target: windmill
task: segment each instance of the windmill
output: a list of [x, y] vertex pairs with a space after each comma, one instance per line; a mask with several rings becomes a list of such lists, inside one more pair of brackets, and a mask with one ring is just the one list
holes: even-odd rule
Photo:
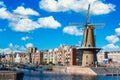
[[94, 31], [95, 27], [100, 26], [104, 26], [104, 24], [91, 24], [89, 23], [90, 9], [90, 5], [89, 3], [87, 12], [86, 17], [85, 24], [77, 23], [71, 23], [68, 25], [75, 26], [84, 26], [84, 30], [83, 35], [81, 41], [80, 47], [83, 47], [81, 46], [86, 47], [91, 47], [89, 46], [93, 47], [97, 46], [95, 44], [95, 39], [94, 37], [94, 41], [92, 45], [88, 44], [90, 45], [87, 45], [88, 37], [89, 28], [90, 30], [94, 30], [92, 32], [94, 36]]
[[73, 26], [77, 25], [75, 26], [82, 25], [84, 26], [84, 31], [81, 43], [81, 47], [77, 49], [80, 50], [81, 50], [83, 55], [82, 56], [82, 66], [88, 66], [96, 64], [95, 63], [96, 60], [97, 62], [96, 53], [98, 52], [102, 49], [100, 48], [96, 48], [95, 41], [94, 30], [96, 26], [103, 26], [103, 24], [90, 24], [89, 21], [90, 5], [89, 3], [88, 7], [88, 11], [87, 12], [85, 24], [74, 23], [70, 25], [75, 25]]

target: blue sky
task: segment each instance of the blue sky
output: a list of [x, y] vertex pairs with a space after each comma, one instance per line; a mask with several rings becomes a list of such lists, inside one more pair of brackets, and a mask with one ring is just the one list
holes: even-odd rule
[[32, 47], [30, 46], [36, 47], [40, 50], [42, 50], [60, 47], [58, 46], [62, 44], [69, 45], [79, 45], [80, 43], [83, 31], [81, 30], [85, 27], [81, 26], [77, 27], [78, 26], [70, 26], [69, 23], [85, 23], [85, 21], [86, 11], [89, 3], [91, 4], [90, 17], [89, 22], [92, 23], [102, 23], [106, 25], [103, 27], [96, 27], [95, 31], [96, 39], [96, 45], [97, 47], [101, 47], [105, 50], [119, 50], [120, 44], [120, 6], [118, 0], [67, 0], [18, 0], [0, 0], [0, 52], [10, 53], [12, 51], [22, 51], [26, 50], [26, 47]]

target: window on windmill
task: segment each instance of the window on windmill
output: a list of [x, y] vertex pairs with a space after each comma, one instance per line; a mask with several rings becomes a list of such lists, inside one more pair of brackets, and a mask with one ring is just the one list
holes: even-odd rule
[[87, 46], [90, 47], [90, 44]]
[[88, 54], [86, 57], [86, 64], [88, 64]]

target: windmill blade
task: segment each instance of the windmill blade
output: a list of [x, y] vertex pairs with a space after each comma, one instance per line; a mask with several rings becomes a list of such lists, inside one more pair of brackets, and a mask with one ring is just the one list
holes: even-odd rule
[[78, 23], [69, 23], [70, 26], [84, 26], [86, 24]]
[[[86, 17], [85, 25], [87, 25], [88, 23], [90, 10], [90, 5], [89, 3], [88, 10]], [[86, 27], [87, 26], [85, 26], [85, 27]]]
[[70, 26], [82, 26], [86, 27], [88, 24], [89, 17], [90, 9], [90, 5], [89, 3], [87, 14], [86, 15], [86, 19], [85, 24], [77, 23], [69, 23]]
[[92, 27], [101, 26], [105, 26], [105, 24], [86, 24], [89, 26], [94, 26]]
[[84, 30], [83, 35], [81, 39], [81, 42], [80, 47], [82, 47], [84, 41], [85, 29]]
[[[89, 16], [90, 8], [90, 3], [88, 7], [88, 12], [87, 12], [85, 24], [82, 25], [85, 27], [82, 39], [81, 44], [81, 48], [84, 40], [84, 46], [86, 46], [87, 38], [88, 33], [88, 29], [86, 28], [88, 25]], [[87, 31], [86, 32], [86, 30], [87, 30]]]

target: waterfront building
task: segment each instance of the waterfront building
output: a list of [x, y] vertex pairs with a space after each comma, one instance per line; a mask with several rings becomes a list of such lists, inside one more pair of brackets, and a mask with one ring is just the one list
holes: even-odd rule
[[21, 53], [23, 54], [19, 54], [20, 58], [20, 63], [24, 64], [28, 63], [29, 59], [28, 61], [28, 57], [26, 53]]
[[15, 56], [15, 63], [20, 63], [20, 58], [19, 53], [16, 53]]
[[43, 52], [42, 52], [38, 50], [36, 49], [38, 48], [30, 47], [28, 49], [27, 55], [29, 56], [28, 60], [30, 64], [31, 63], [35, 65], [39, 65], [43, 63]]
[[49, 49], [47, 53], [47, 63], [50, 64], [57, 64], [58, 62], [57, 61], [57, 57], [58, 49], [56, 48], [54, 49]]
[[14, 61], [14, 54], [6, 54], [5, 57], [5, 59], [3, 59], [5, 63], [13, 63]]
[[43, 54], [43, 64], [47, 64], [48, 54], [47, 56], [48, 50], [45, 50], [40, 52], [44, 53]]
[[76, 65], [76, 49], [70, 46], [62, 45], [62, 47], [61, 45], [59, 49], [58, 62], [61, 63], [63, 64], [61, 65], [67, 65], [71, 66]]
[[5, 63], [6, 61], [5, 57], [2, 57], [1, 59], [1, 63]]
[[110, 52], [101, 52], [97, 53], [97, 59], [98, 63], [104, 63], [104, 60], [107, 59], [108, 59], [108, 53]]
[[111, 61], [114, 63], [120, 64], [120, 51], [110, 51], [108, 55], [108, 58], [113, 60]]
[[47, 64], [52, 63], [52, 49], [49, 49], [47, 53]]
[[36, 53], [37, 48], [29, 47], [27, 49], [27, 53], [29, 57], [29, 63], [33, 63], [34, 61], [34, 57], [31, 56]]
[[43, 53], [37, 50], [32, 56], [33, 60], [34, 59], [33, 63], [36, 65], [41, 65], [43, 62]]
[[62, 58], [63, 52], [62, 47], [60, 47], [59, 49], [58, 47], [57, 59], [58, 64], [61, 65], [63, 64], [62, 59], [63, 61], [63, 56]]
[[15, 58], [14, 56], [14, 62], [16, 63], [20, 63], [24, 64], [27, 63], [26, 54], [24, 53], [16, 53], [14, 54]]
[[50, 63], [57, 65], [55, 64], [62, 65], [72, 66], [75, 65], [81, 65], [82, 61], [82, 54], [80, 54], [80, 51], [76, 49], [76, 48], [71, 46], [61, 45], [59, 48], [51, 49], [50, 48], [46, 54], [44, 54], [44, 63], [46, 60], [47, 64], [51, 64]]

